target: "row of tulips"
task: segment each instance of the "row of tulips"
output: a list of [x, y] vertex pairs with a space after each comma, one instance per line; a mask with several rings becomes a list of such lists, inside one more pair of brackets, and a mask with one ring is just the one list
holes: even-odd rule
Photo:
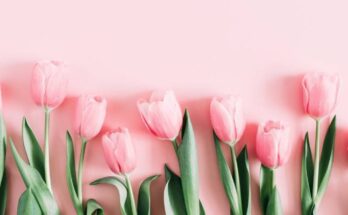
[[[188, 110], [183, 114], [172, 90], [162, 93], [154, 92], [148, 100], [140, 100], [137, 105], [143, 122], [152, 134], [163, 141], [171, 142], [178, 161], [180, 173], [176, 174], [166, 165], [164, 169], [166, 181], [164, 192], [164, 204], [166, 214], [183, 215], [205, 215], [204, 206], [199, 199], [198, 167], [195, 137]], [[49, 136], [50, 113], [64, 101], [68, 81], [64, 72], [66, 68], [63, 63], [54, 61], [44, 61], [36, 64], [33, 69], [32, 92], [34, 101], [43, 108], [45, 116], [44, 145], [43, 150], [25, 117], [22, 126], [22, 139], [28, 162], [21, 158], [10, 137], [10, 147], [26, 188], [18, 202], [18, 214], [61, 214], [53, 194], [51, 182]], [[316, 123], [314, 161], [312, 157], [308, 135], [304, 139], [302, 162], [301, 184], [302, 215], [315, 214], [327, 186], [333, 162], [333, 153], [335, 138], [335, 116], [329, 127], [320, 153], [320, 121], [332, 113], [336, 104], [339, 83], [337, 76], [316, 73], [306, 75], [303, 80], [303, 94], [305, 111]], [[248, 153], [246, 145], [238, 155], [235, 147], [245, 131], [245, 122], [240, 98], [232, 96], [213, 98], [210, 108], [211, 121], [214, 131], [213, 136], [220, 175], [231, 210], [232, 214], [242, 215], [251, 213], [251, 197]], [[114, 175], [95, 180], [91, 185], [108, 184], [116, 187], [120, 195], [120, 209], [123, 215], [151, 215], [150, 189], [151, 182], [160, 176], [156, 175], [145, 178], [140, 187], [136, 204], [129, 175], [136, 168], [136, 156], [130, 133], [127, 128], [118, 128], [106, 132], [102, 137], [102, 145], [106, 162]], [[74, 132], [80, 137], [81, 147], [77, 168], [75, 164], [75, 152], [72, 137], [68, 131], [66, 135], [67, 156], [66, 161], [66, 177], [71, 199], [78, 215], [105, 214], [102, 207], [95, 199], [83, 200], [82, 180], [85, 153], [88, 142], [100, 133], [106, 114], [107, 100], [98, 96], [82, 96], [78, 99], [74, 122]], [[276, 169], [286, 163], [291, 153], [291, 145], [288, 140], [289, 128], [283, 122], [270, 120], [259, 125], [256, 140], [256, 149], [257, 155], [262, 164], [260, 172], [260, 201], [263, 214], [282, 214], [281, 204], [276, 185], [275, 173]], [[7, 137], [2, 115], [0, 115], [0, 214], [5, 214], [7, 187], [5, 163]], [[229, 147], [232, 159], [232, 168], [230, 168], [223, 152], [224, 145]]]

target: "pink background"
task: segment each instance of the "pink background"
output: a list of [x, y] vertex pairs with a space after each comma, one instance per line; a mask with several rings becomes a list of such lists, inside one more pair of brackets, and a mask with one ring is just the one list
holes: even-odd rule
[[[64, 215], [74, 213], [65, 181], [65, 131], [73, 126], [71, 120], [75, 103], [75, 97], [83, 93], [103, 95], [108, 99], [108, 109], [105, 127], [126, 126], [131, 130], [138, 154], [138, 166], [131, 176], [136, 192], [141, 180], [152, 174], [163, 173], [163, 166], [166, 162], [177, 171], [177, 163], [171, 144], [159, 141], [149, 134], [142, 123], [136, 108], [136, 101], [156, 89], [174, 89], [183, 108], [187, 107], [191, 113], [194, 128], [196, 132], [200, 172], [200, 195], [208, 214], [228, 214], [228, 205], [218, 173], [209, 117], [209, 104], [212, 96], [224, 94], [239, 94], [243, 99], [248, 126], [241, 142], [249, 145], [252, 175], [252, 214], [260, 214], [258, 199], [258, 185], [259, 164], [255, 158], [254, 142], [257, 122], [272, 118], [284, 120], [291, 128], [291, 142], [294, 151], [288, 164], [277, 170], [277, 181], [285, 214], [300, 214], [300, 158], [303, 135], [308, 128], [313, 138], [314, 122], [304, 114], [302, 109], [300, 81], [304, 72], [316, 70], [341, 73], [341, 93], [337, 109], [338, 119], [337, 140], [334, 168], [327, 192], [320, 206], [320, 214], [345, 214], [347, 210], [348, 192], [344, 186], [348, 180], [346, 146], [346, 136], [348, 132], [348, 119], [344, 114], [348, 108], [346, 98], [348, 74], [348, 54], [347, 3], [343, 1], [304, 1], [300, 0], [286, 1], [268, 0], [264, 1], [198, 0], [184, 0], [168, 1], [158, 0], [136, 1], [81, 1], [9, 1], [0, 3], [0, 75], [4, 93], [4, 112], [9, 134], [16, 141], [16, 145], [24, 156], [20, 138], [21, 116], [26, 116], [41, 141], [43, 136], [43, 111], [33, 104], [29, 90], [30, 78], [29, 69], [33, 61], [41, 59], [58, 59], [67, 62], [71, 66], [69, 92], [69, 97], [51, 116], [51, 151], [54, 192]], [[99, 136], [89, 143], [86, 156], [84, 183], [85, 199], [94, 197], [106, 208], [106, 214], [119, 214], [118, 194], [112, 186], [91, 187], [87, 184], [97, 178], [111, 174], [104, 161]], [[8, 214], [15, 214], [18, 198], [25, 188], [14, 164], [12, 154], [8, 153], [7, 163], [10, 182]], [[164, 176], [152, 186], [152, 207], [155, 214], [164, 214], [163, 201]]]

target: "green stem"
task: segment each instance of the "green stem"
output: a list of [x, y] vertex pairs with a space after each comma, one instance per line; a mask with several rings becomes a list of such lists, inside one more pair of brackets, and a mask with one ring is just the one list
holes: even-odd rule
[[53, 193], [52, 190], [50, 172], [50, 167], [49, 142], [49, 130], [50, 114], [50, 110], [47, 108], [45, 108], [45, 125], [44, 134], [45, 152], [45, 158], [44, 162], [45, 174], [45, 178], [47, 186], [51, 193]]
[[178, 153], [178, 147], [177, 140], [175, 139], [171, 141], [176, 154]]
[[273, 189], [276, 185], [275, 169], [271, 169], [272, 179], [272, 187]]
[[128, 195], [130, 195], [130, 201], [132, 213], [132, 215], [137, 215], [137, 211], [135, 201], [133, 192], [131, 183], [128, 175], [126, 174], [125, 173], [125, 178], [128, 191]]
[[83, 169], [85, 153], [86, 148], [87, 144], [87, 139], [86, 141], [83, 137], [81, 140], [82, 141], [82, 145], [80, 155], [80, 157], [78, 169], [78, 196], [80, 204], [83, 205], [82, 189], [82, 185]]
[[240, 182], [238, 166], [236, 153], [235, 150], [235, 145], [234, 143], [231, 147], [230, 145], [232, 159], [233, 169], [233, 173], [234, 171], [236, 185], [239, 201], [241, 204], [241, 193]]
[[316, 127], [315, 144], [315, 150], [314, 171], [313, 186], [312, 190], [313, 190], [312, 197], [314, 200], [317, 194], [318, 188], [319, 170], [319, 160], [320, 154], [319, 156], [320, 150], [320, 120], [316, 120]]

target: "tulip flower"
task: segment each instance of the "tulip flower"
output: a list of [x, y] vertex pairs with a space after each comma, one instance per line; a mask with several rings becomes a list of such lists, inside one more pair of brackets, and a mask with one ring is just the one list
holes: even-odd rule
[[265, 123], [259, 125], [257, 133], [256, 145], [256, 149], [257, 155], [259, 159], [263, 165], [269, 168], [276, 168], [286, 163], [289, 157], [290, 153], [290, 147], [288, 139], [289, 138], [288, 129], [285, 125], [278, 121], [268, 121]]
[[[232, 159], [233, 171], [236, 177], [234, 177], [238, 199], [237, 201], [240, 206], [241, 204], [243, 195], [241, 190], [239, 170], [237, 160], [237, 156], [235, 148], [235, 145], [240, 139], [243, 134], [245, 127], [245, 121], [243, 113], [242, 102], [240, 98], [233, 96], [229, 95], [224, 97], [216, 97], [212, 99], [210, 106], [210, 116], [213, 129], [215, 134], [219, 140], [229, 145], [231, 153]], [[231, 206], [235, 213], [240, 213], [242, 209], [241, 208], [237, 209], [233, 208], [233, 204]], [[229, 171], [221, 174], [231, 174], [231, 172]], [[226, 190], [227, 194], [231, 190]], [[239, 209], [239, 212], [234, 211]], [[219, 146], [216, 145], [216, 147], [221, 147]], [[219, 150], [216, 151], [219, 152]], [[222, 182], [225, 183], [225, 181]]]
[[[301, 184], [303, 191], [303, 195], [307, 195], [306, 190], [307, 183], [311, 185], [313, 190], [307, 191], [316, 202], [309, 204], [307, 200], [303, 200], [302, 209], [303, 214], [311, 214], [313, 204], [317, 208], [319, 200], [322, 196], [324, 192], [318, 193], [319, 185], [319, 172], [322, 172], [326, 174], [331, 172], [332, 159], [328, 161], [330, 162], [329, 168], [320, 170], [321, 166], [320, 161], [320, 125], [321, 119], [330, 115], [331, 115], [334, 110], [336, 105], [339, 87], [339, 78], [337, 74], [332, 75], [323, 73], [310, 73], [305, 75], [302, 82], [303, 92], [303, 100], [305, 112], [314, 119], [316, 123], [315, 138], [314, 163], [306, 169], [314, 167], [312, 180]], [[325, 153], [332, 153], [333, 156], [335, 129], [335, 117], [331, 122], [328, 131], [326, 135], [324, 144], [327, 144], [326, 150], [332, 150]], [[310, 147], [308, 143], [308, 137], [306, 135], [303, 153], [304, 159], [310, 155]], [[307, 175], [302, 176], [308, 181]], [[329, 180], [328, 176], [325, 180]]]
[[47, 185], [52, 193], [49, 161], [50, 158], [49, 153], [49, 131], [50, 111], [56, 108], [62, 103], [66, 96], [67, 80], [65, 72], [66, 67], [62, 62], [56, 61], [41, 61], [35, 64], [32, 74], [32, 81], [31, 85], [32, 95], [33, 99], [37, 105], [44, 107], [45, 113], [45, 129], [44, 133], [45, 149], [45, 165], [44, 163], [45, 170], [45, 177]]
[[156, 136], [161, 139], [174, 140], [178, 135], [180, 131], [182, 124], [182, 112], [180, 106], [177, 101], [173, 91], [167, 91], [163, 93], [161, 92], [154, 92], [151, 96], [149, 100], [140, 100], [138, 103], [138, 108], [142, 118], [146, 126], [152, 134]]
[[135, 152], [131, 138], [128, 129], [124, 128], [119, 128], [118, 130], [110, 131], [103, 135], [102, 139], [104, 154], [107, 163], [109, 167], [114, 173], [119, 174], [125, 174], [131, 172], [135, 168], [136, 162], [136, 157]]
[[[149, 100], [139, 100], [137, 104], [142, 120], [150, 132], [155, 136], [163, 140], [171, 141], [179, 162], [180, 171], [181, 173], [182, 197], [185, 203], [186, 208], [175, 209], [173, 208], [182, 206], [178, 205], [171, 207], [166, 207], [166, 214], [170, 214], [175, 213], [176, 210], [184, 211], [185, 209], [187, 215], [195, 215], [200, 213], [198, 186], [198, 165], [194, 134], [190, 118], [188, 111], [185, 111], [184, 117], [182, 117], [182, 111], [173, 91], [167, 91], [165, 92], [153, 92]], [[177, 198], [177, 194], [173, 192], [175, 188], [167, 188], [171, 191], [165, 192], [165, 198], [166, 200]], [[167, 183], [174, 174], [166, 165], [166, 177]], [[173, 204], [167, 202], [166, 205], [171, 205]]]
[[233, 144], [238, 141], [241, 137], [244, 131], [245, 127], [245, 122], [243, 113], [242, 108], [242, 103], [240, 99], [236, 97], [230, 96], [219, 98], [213, 98], [210, 106], [210, 110], [211, 122], [215, 132], [219, 139], [224, 142], [229, 144]]
[[259, 125], [257, 133], [256, 142], [256, 152], [258, 157], [262, 164], [261, 166], [260, 185], [260, 192], [261, 206], [263, 214], [282, 214], [281, 204], [278, 192], [276, 187], [275, 174], [275, 169], [280, 166], [286, 163], [289, 157], [290, 153], [290, 147], [288, 139], [289, 135], [288, 128], [282, 122], [278, 121], [268, 121], [264, 123]]
[[[82, 187], [82, 180], [84, 159], [86, 147], [88, 141], [96, 136], [100, 131], [104, 122], [106, 111], [107, 103], [105, 99], [101, 97], [97, 96], [81, 96], [78, 100], [75, 115], [74, 127], [75, 131], [81, 138], [82, 144], [78, 169], [78, 173], [77, 180], [78, 189], [76, 194], [78, 198], [79, 204], [74, 205], [79, 215], [83, 209], [81, 208], [83, 204]], [[68, 142], [72, 142], [68, 139], [72, 138], [67, 138]], [[67, 135], [68, 137], [71, 135]]]
[[104, 98], [98, 96], [92, 97], [94, 96], [81, 96], [78, 101], [75, 115], [75, 119], [74, 124], [75, 132], [80, 135], [83, 139], [87, 140], [91, 139], [97, 135], [100, 131], [102, 127], [105, 118], [107, 102]]
[[326, 116], [330, 115], [336, 106], [336, 102], [338, 93], [339, 83], [338, 75], [330, 75], [322, 73], [310, 73], [305, 75], [302, 82], [303, 88], [303, 100], [305, 112], [315, 119], [319, 119]]
[[35, 64], [33, 71], [31, 88], [32, 86], [32, 95], [35, 103], [39, 105], [49, 109], [53, 109], [57, 107], [62, 103], [66, 96], [67, 80], [65, 72], [66, 66], [62, 62], [56, 61], [42, 61]]

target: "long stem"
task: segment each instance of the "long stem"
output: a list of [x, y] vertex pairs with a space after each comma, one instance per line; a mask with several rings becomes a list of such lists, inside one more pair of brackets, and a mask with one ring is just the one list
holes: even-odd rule
[[49, 142], [49, 130], [50, 114], [50, 110], [47, 108], [45, 108], [45, 126], [44, 133], [45, 151], [45, 161], [44, 159], [45, 177], [46, 183], [51, 193], [52, 193], [51, 179], [50, 174], [50, 167]]
[[171, 141], [176, 154], [178, 153], [178, 147], [177, 140], [175, 139]]
[[273, 189], [276, 185], [276, 183], [275, 170], [273, 169], [271, 169], [272, 177], [272, 187]]
[[236, 153], [235, 150], [235, 145], [234, 143], [231, 147], [230, 145], [232, 159], [233, 169], [233, 171], [235, 175], [235, 179], [237, 190], [239, 201], [240, 203], [241, 201], [241, 193], [240, 182], [238, 166]]
[[315, 153], [314, 170], [313, 187], [312, 191], [313, 189], [312, 198], [314, 199], [316, 197], [318, 188], [319, 169], [319, 162], [320, 144], [320, 121], [318, 120], [316, 120], [316, 128], [315, 145]]
[[82, 191], [82, 183], [83, 169], [85, 153], [86, 148], [87, 144], [87, 139], [86, 141], [83, 137], [82, 139], [82, 146], [81, 148], [80, 157], [78, 169], [78, 197], [81, 204], [81, 205], [83, 204]]
[[132, 215], [137, 215], [137, 211], [135, 201], [133, 192], [131, 183], [129, 178], [127, 174], [126, 173], [125, 178], [128, 191], [128, 195], [130, 195], [130, 201], [132, 213]]

